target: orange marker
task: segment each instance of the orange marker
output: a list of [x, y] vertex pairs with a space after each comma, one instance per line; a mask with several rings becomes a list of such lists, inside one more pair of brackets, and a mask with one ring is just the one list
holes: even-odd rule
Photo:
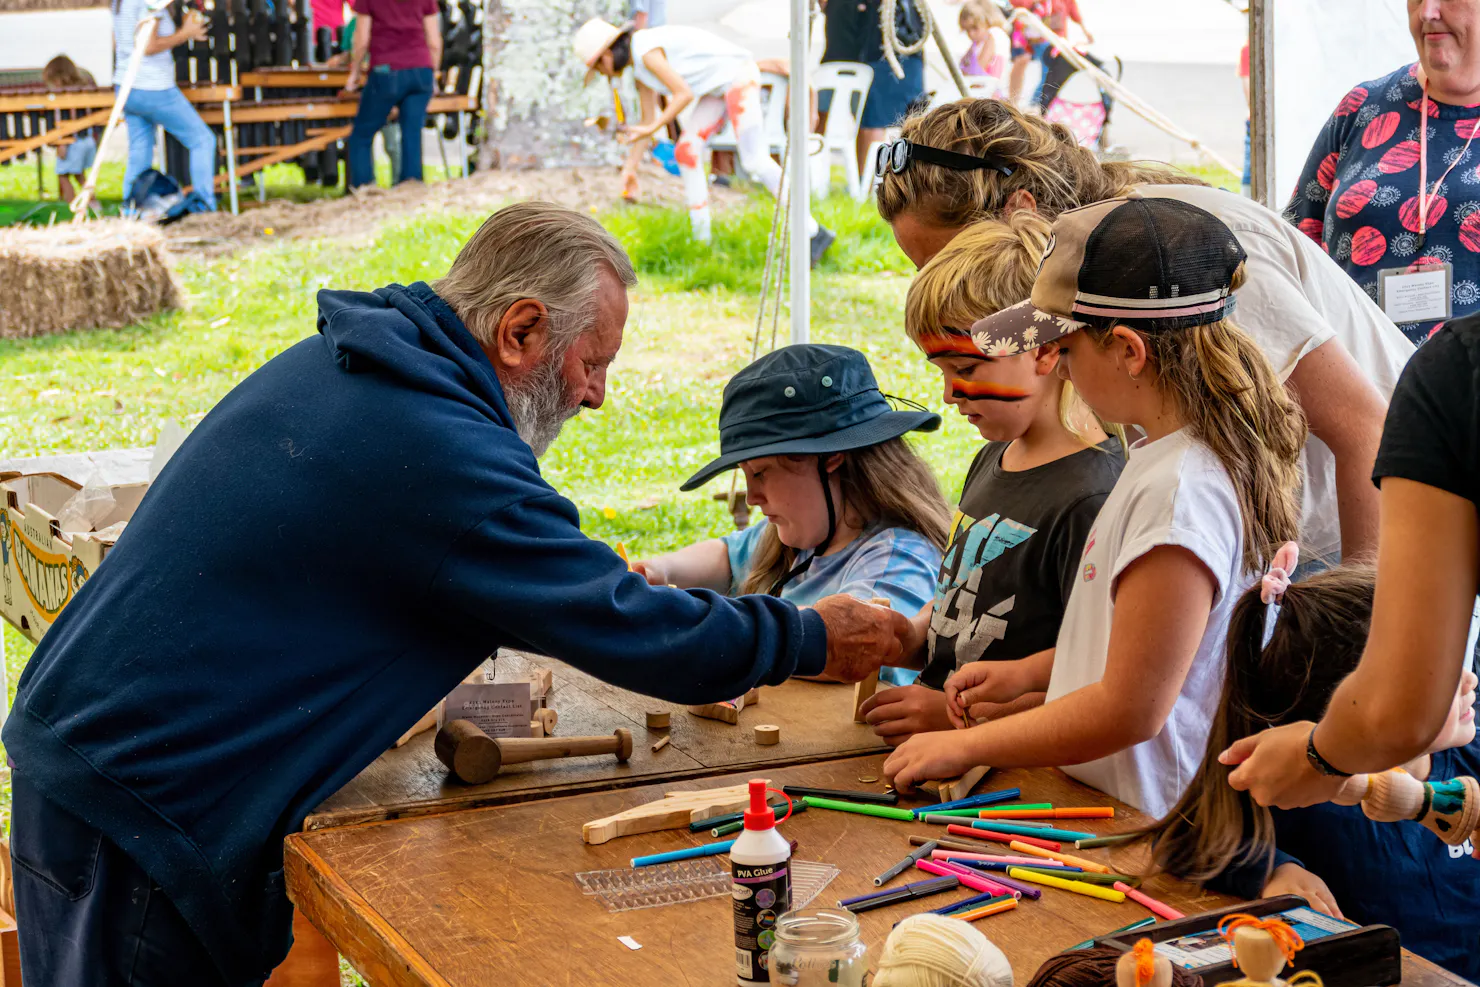
[[1114, 818], [1115, 812], [1114, 807], [1079, 807], [1042, 810], [1038, 809], [981, 809], [978, 818], [1007, 820], [1018, 819], [1103, 819]]
[[1068, 865], [1081, 867], [1085, 871], [1108, 874], [1112, 872], [1108, 867], [1091, 860], [1059, 852], [1043, 849], [1014, 839], [1009, 845], [1011, 849], [1032, 856], [1054, 860]]
[[626, 565], [629, 571], [632, 571], [632, 566], [626, 549], [624, 543], [618, 542], [615, 547], [615, 551]]
[[1011, 910], [1017, 907], [1018, 901], [1013, 897], [1008, 899], [967, 911], [952, 914], [946, 917], [958, 919], [969, 922]]

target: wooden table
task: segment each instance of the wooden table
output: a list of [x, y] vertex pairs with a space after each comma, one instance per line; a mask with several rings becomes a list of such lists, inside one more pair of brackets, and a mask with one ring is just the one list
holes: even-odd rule
[[[609, 758], [583, 758], [510, 765], [492, 782], [472, 787], [452, 781], [432, 750], [433, 730], [419, 735], [402, 747], [385, 753], [306, 819], [306, 830], [465, 808], [510, 803], [597, 790], [609, 790], [767, 766], [772, 767], [875, 752], [885, 748], [868, 727], [852, 722], [852, 686], [791, 680], [778, 687], [762, 687], [760, 704], [745, 709], [737, 726], [693, 716], [683, 707], [616, 688], [553, 659], [506, 652], [495, 662], [499, 680], [515, 681], [537, 667], [551, 668], [554, 684], [549, 704], [559, 715], [557, 736], [608, 735], [621, 726], [633, 731], [633, 758], [624, 766]], [[775, 746], [757, 746], [752, 727], [762, 723], [780, 725], [782, 741]], [[649, 732], [644, 725], [646, 712], [669, 711], [671, 730]], [[671, 742], [655, 754], [650, 745], [666, 732]]]
[[[706, 842], [711, 838], [679, 830], [622, 838], [594, 847], [581, 842], [581, 823], [660, 797], [669, 784], [294, 834], [285, 843], [287, 882], [292, 901], [376, 987], [470, 987], [485, 984], [733, 984], [731, 908], [727, 897], [612, 914], [576, 886], [575, 873], [624, 866], [632, 856]], [[872, 891], [872, 877], [909, 853], [909, 833], [942, 834], [943, 828], [814, 809], [786, 823], [783, 832], [800, 843], [797, 859], [832, 863], [843, 871], [813, 904]], [[1134, 903], [1114, 904], [1045, 888], [1042, 899], [978, 924], [1010, 957], [1021, 985], [1049, 955], [1148, 915]], [[1016, 771], [990, 775], [983, 788], [1022, 787], [1024, 799], [1065, 805], [1106, 804], [1107, 798], [1051, 770]], [[792, 783], [838, 788], [873, 788], [857, 778], [879, 774], [883, 757], [875, 755], [767, 771], [773, 785]], [[1231, 901], [1162, 876], [1146, 881], [1146, 892], [1191, 915]], [[942, 897], [927, 905], [900, 905], [861, 914], [864, 935], [874, 961], [893, 922], [949, 899]], [[1427, 987], [1465, 982], [1416, 957], [1405, 953], [1405, 984]], [[1130, 850], [1083, 852], [1122, 868], [1134, 866]], [[1139, 818], [1127, 811], [1109, 827], [1099, 821], [1080, 827], [1102, 833], [1131, 827]], [[699, 788], [740, 783], [747, 774], [711, 779]], [[643, 948], [632, 952], [616, 939], [632, 936]]]

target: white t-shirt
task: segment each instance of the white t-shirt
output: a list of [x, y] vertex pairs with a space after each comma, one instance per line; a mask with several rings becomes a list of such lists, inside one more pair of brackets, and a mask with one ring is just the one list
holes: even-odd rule
[[[122, 85], [134, 48], [135, 36], [139, 23], [149, 12], [144, 0], [121, 0], [112, 21], [115, 49], [114, 86]], [[176, 87], [176, 65], [170, 49], [143, 57], [133, 84], [133, 89], [144, 91], [168, 90]], [[155, 37], [166, 37], [175, 33], [176, 27], [168, 12], [161, 12], [155, 32]]]
[[730, 88], [742, 71], [755, 60], [751, 52], [710, 32], [689, 26], [666, 25], [637, 31], [632, 36], [631, 46], [633, 71], [636, 79], [660, 94], [671, 95], [669, 89], [647, 67], [643, 59], [652, 51], [661, 48], [674, 71], [683, 79], [697, 98], [708, 95], [721, 95]]
[[1153, 442], [1143, 439], [1133, 445], [1123, 473], [1106, 500], [1086, 541], [1078, 578], [1071, 592], [1057, 640], [1047, 702], [1102, 680], [1110, 641], [1116, 582], [1129, 565], [1158, 546], [1177, 546], [1192, 552], [1218, 581], [1213, 607], [1195, 657], [1166, 723], [1154, 738], [1108, 757], [1063, 768], [1068, 774], [1159, 819], [1175, 804], [1191, 781], [1202, 761], [1221, 691], [1225, 661], [1224, 648], [1229, 618], [1236, 602], [1256, 578], [1242, 571], [1243, 527], [1234, 484], [1212, 451], [1184, 429]]
[[[1316, 243], [1271, 210], [1254, 201], [1224, 190], [1195, 186], [1150, 185], [1138, 188], [1144, 196], [1178, 199], [1212, 212], [1233, 231], [1248, 256], [1246, 284], [1238, 293], [1233, 320], [1258, 343], [1281, 380], [1286, 381], [1299, 359], [1331, 339], [1338, 339], [1386, 401], [1390, 398], [1399, 375], [1415, 348], [1371, 299]], [[1323, 442], [1311, 435], [1302, 454], [1302, 518], [1300, 542], [1302, 561], [1320, 557], [1334, 560], [1341, 548], [1334, 456]]]

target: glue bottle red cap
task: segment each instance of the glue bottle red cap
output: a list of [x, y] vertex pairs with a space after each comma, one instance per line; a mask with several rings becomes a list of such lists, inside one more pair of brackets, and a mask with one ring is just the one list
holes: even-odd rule
[[775, 813], [768, 803], [767, 792], [767, 781], [763, 779], [753, 779], [748, 782], [750, 806], [744, 813], [744, 829], [749, 830], [771, 830], [775, 824]]

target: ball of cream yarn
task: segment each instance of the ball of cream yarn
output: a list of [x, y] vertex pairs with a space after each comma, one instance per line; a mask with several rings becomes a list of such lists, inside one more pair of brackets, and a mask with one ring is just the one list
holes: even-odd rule
[[1013, 987], [1012, 966], [1001, 950], [969, 922], [931, 914], [921, 914], [907, 918], [893, 930], [887, 940], [872, 983], [874, 987]]

